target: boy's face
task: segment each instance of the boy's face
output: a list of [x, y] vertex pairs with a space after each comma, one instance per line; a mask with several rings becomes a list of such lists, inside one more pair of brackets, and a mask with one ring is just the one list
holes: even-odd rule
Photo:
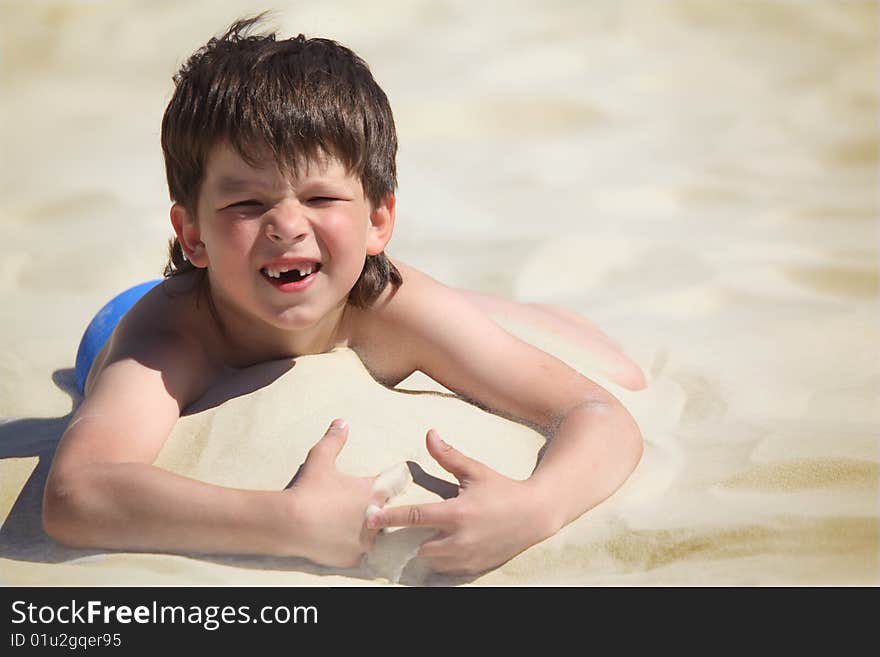
[[367, 254], [381, 253], [390, 238], [394, 220], [394, 199], [393, 195], [374, 209], [366, 198], [359, 178], [351, 175], [338, 160], [312, 161], [300, 167], [294, 180], [285, 177], [275, 166], [255, 167], [248, 164], [228, 144], [220, 143], [211, 150], [199, 196], [197, 218], [190, 217], [180, 205], [172, 209], [172, 220], [184, 251], [194, 265], [207, 268], [216, 304], [248, 320], [258, 319], [282, 330], [308, 329], [339, 310], [359, 277]]

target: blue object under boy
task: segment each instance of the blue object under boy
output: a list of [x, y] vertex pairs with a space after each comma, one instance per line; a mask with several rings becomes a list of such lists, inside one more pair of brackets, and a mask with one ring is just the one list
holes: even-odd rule
[[77, 389], [83, 395], [86, 380], [92, 365], [97, 355], [109, 338], [119, 321], [132, 306], [150, 290], [164, 279], [157, 279], [137, 285], [126, 290], [114, 297], [99, 310], [86, 329], [77, 351], [75, 365], [75, 377]]

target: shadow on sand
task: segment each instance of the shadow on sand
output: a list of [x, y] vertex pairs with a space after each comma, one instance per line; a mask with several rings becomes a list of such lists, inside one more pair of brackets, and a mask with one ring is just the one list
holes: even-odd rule
[[[57, 564], [103, 555], [122, 554], [109, 550], [68, 548], [49, 538], [42, 528], [41, 516], [44, 488], [57, 445], [82, 397], [76, 388], [73, 368], [56, 370], [52, 376], [54, 384], [71, 398], [71, 411], [63, 417], [51, 418], [0, 419], [0, 460], [36, 458], [37, 462], [20, 491], [8, 490], [5, 494], [17, 496], [0, 529], [0, 558], [23, 562]], [[364, 567], [353, 569], [335, 569], [323, 567], [305, 559], [292, 557], [266, 557], [260, 556], [184, 554], [183, 556], [230, 567], [268, 571], [295, 571], [318, 576], [337, 575], [375, 581], [376, 576]], [[250, 392], [270, 383], [291, 368], [279, 364], [264, 371], [267, 380], [257, 381], [249, 376], [243, 390], [236, 386], [219, 395], [217, 391], [212, 391], [210, 399], [204, 398], [186, 412], [192, 413], [216, 406], [229, 398]], [[417, 575], [404, 568], [398, 584], [451, 586], [473, 581], [473, 576]], [[416, 463], [408, 462], [415, 482], [445, 498], [458, 494], [456, 486], [427, 474]], [[47, 568], [45, 584], [53, 584], [51, 568]], [[191, 584], [182, 576], [179, 585]], [[420, 394], [415, 391], [400, 391], [409, 394]]]

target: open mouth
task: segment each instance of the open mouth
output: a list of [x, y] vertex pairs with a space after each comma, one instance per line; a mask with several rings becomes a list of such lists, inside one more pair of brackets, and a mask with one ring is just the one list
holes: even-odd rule
[[259, 271], [273, 283], [279, 284], [299, 282], [316, 273], [321, 270], [321, 263], [312, 263], [307, 265], [303, 265], [298, 268], [291, 268], [291, 269], [264, 267]]

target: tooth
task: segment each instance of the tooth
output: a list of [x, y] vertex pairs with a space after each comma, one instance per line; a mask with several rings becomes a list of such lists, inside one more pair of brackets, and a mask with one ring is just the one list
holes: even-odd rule
[[280, 266], [276, 268], [270, 267], [264, 267], [263, 270], [268, 276], [275, 278], [280, 278], [281, 274], [295, 271], [300, 278], [304, 278], [317, 271], [318, 267], [317, 263], [311, 263], [298, 268], [284, 266]]

